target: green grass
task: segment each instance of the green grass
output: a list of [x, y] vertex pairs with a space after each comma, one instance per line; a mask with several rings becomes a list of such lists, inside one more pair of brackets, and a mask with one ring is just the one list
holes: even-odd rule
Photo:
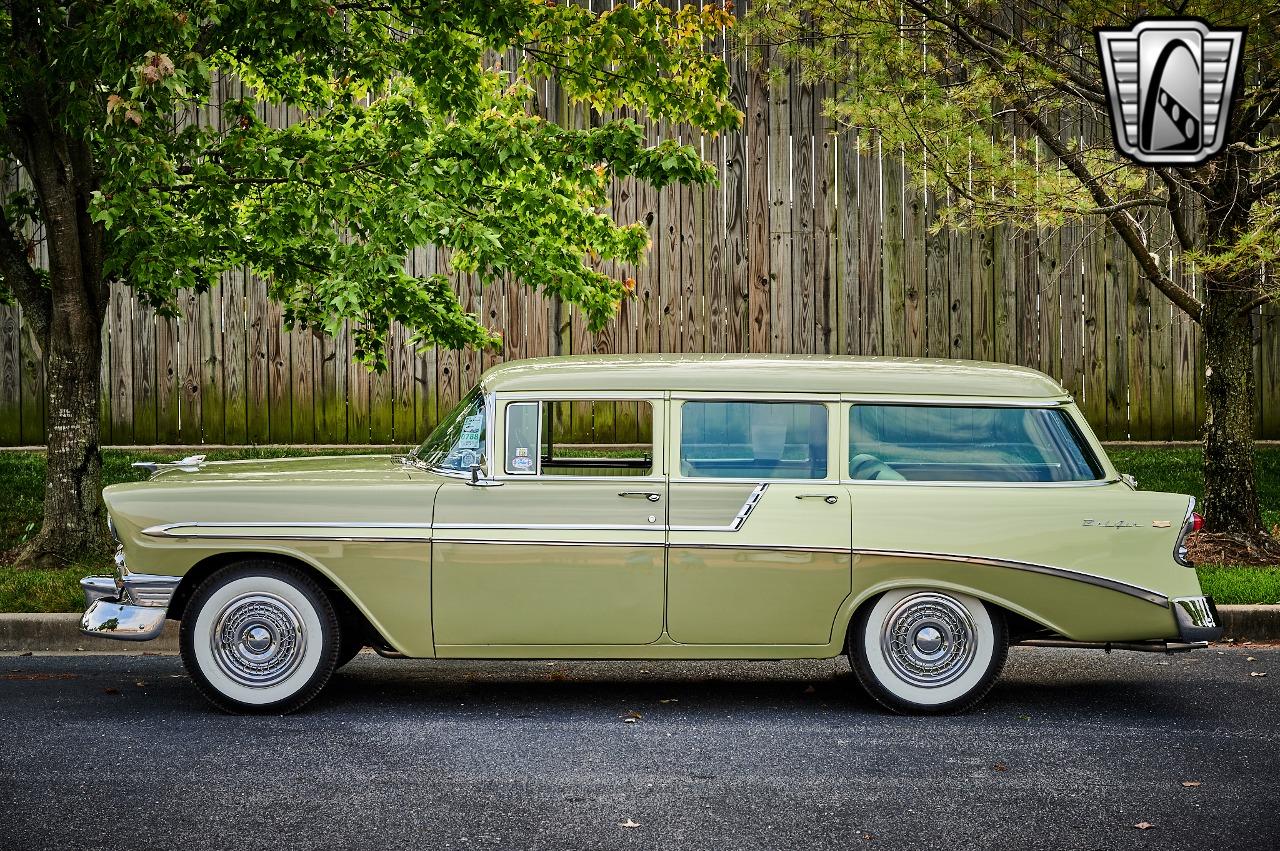
[[[1108, 449], [1108, 454], [1119, 471], [1135, 476], [1140, 489], [1188, 494], [1194, 496], [1198, 501], [1203, 499], [1203, 482], [1202, 475], [1203, 451], [1198, 448], [1142, 448]], [[1269, 530], [1280, 525], [1280, 447], [1267, 446], [1256, 449], [1256, 468], [1263, 523]]]
[[84, 596], [78, 583], [83, 576], [107, 571], [105, 564], [91, 564], [53, 570], [18, 570], [11, 567], [0, 567], [0, 612], [71, 612], [84, 610]]
[[1204, 593], [1213, 597], [1217, 604], [1280, 604], [1280, 567], [1261, 567], [1226, 565], [1203, 565], [1196, 568]]
[[[60, 570], [20, 571], [0, 564], [0, 612], [55, 612], [80, 611], [83, 599], [77, 582], [86, 574], [110, 572], [110, 553], [86, 554], [77, 564]], [[0, 544], [0, 553], [18, 546], [39, 527], [43, 496], [44, 454], [37, 452], [0, 452]], [[1141, 489], [1179, 492], [1202, 498], [1201, 451], [1193, 448], [1153, 448], [1145, 447], [1108, 450], [1117, 468], [1136, 477]], [[1258, 567], [1227, 565], [1204, 565], [1197, 568], [1203, 588], [1221, 604], [1280, 603], [1280, 566]], [[1280, 448], [1268, 447], [1258, 449], [1258, 478], [1264, 521], [1269, 527], [1280, 526]], [[136, 460], [172, 460], [186, 453], [181, 450], [149, 451], [104, 451], [103, 485], [142, 479], [146, 474], [129, 466]], [[237, 450], [210, 450], [209, 460], [284, 457], [292, 455], [355, 454], [371, 450], [330, 450], [306, 452], [298, 450], [246, 448]]]

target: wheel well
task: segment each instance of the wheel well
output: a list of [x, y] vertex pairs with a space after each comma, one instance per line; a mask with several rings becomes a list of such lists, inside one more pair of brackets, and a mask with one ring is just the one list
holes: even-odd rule
[[168, 619], [182, 620], [186, 607], [196, 588], [217, 571], [245, 560], [257, 560], [270, 561], [290, 566], [306, 574], [317, 583], [329, 598], [339, 618], [344, 631], [351, 630], [363, 637], [362, 643], [385, 647], [390, 647], [360, 610], [330, 578], [313, 566], [300, 559], [277, 553], [247, 552], [230, 552], [208, 557], [194, 565], [182, 578], [171, 599], [167, 614]]
[[[993, 610], [1001, 613], [1005, 618], [1010, 645], [1026, 639], [1048, 637], [1056, 635], [1053, 631], [1023, 615], [988, 600], [981, 601]], [[847, 650], [850, 630], [862, 611], [874, 605], [877, 600], [891, 589], [873, 594], [859, 604], [854, 610], [845, 625], [844, 635], [840, 647]]]

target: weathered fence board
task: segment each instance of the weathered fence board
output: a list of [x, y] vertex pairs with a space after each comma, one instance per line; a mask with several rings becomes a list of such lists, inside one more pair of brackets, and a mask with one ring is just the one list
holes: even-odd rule
[[[648, 126], [650, 142], [672, 134], [697, 147], [720, 170], [719, 186], [657, 189], [629, 178], [613, 187], [610, 204], [619, 221], [647, 226], [652, 248], [642, 264], [600, 263], [602, 271], [634, 282], [633, 294], [603, 331], [592, 333], [576, 310], [508, 278], [484, 285], [471, 276], [454, 276], [460, 302], [504, 336], [500, 352], [414, 351], [407, 328], [392, 329], [385, 373], [375, 376], [353, 361], [351, 327], [332, 338], [305, 328], [285, 329], [280, 306], [267, 299], [267, 283], [242, 271], [227, 273], [208, 293], [181, 293], [178, 319], [161, 316], [121, 285], [112, 289], [104, 335], [101, 438], [111, 443], [416, 443], [492, 364], [514, 358], [606, 352], [786, 352], [979, 358], [1033, 366], [1061, 380], [1099, 432], [1108, 438], [1195, 439], [1203, 426], [1203, 354], [1196, 325], [1142, 278], [1123, 244], [1094, 220], [1071, 219], [1055, 231], [1027, 231], [1005, 226], [967, 232], [935, 227], [945, 196], [913, 187], [899, 158], [870, 132], [839, 129], [822, 112], [829, 88], [811, 88], [794, 79], [772, 90], [763, 71], [748, 66], [735, 45], [715, 43], [729, 63], [731, 97], [745, 114], [741, 130], [710, 139], [684, 126]], [[16, 307], [0, 305], [0, 446], [42, 443], [46, 428], [44, 355]], [[1280, 439], [1280, 304], [1255, 315], [1258, 435]], [[626, 442], [639, 434], [632, 407], [606, 406], [565, 408], [566, 428]], [[592, 126], [612, 118], [569, 105], [554, 81], [536, 81], [534, 110], [565, 125]], [[1189, 291], [1199, 287], [1193, 271], [1180, 261], [1163, 221], [1147, 222], [1154, 240], [1170, 243], [1160, 259]], [[1055, 117], [1065, 135], [1089, 145], [1105, 139], [1105, 130], [1075, 111]], [[427, 245], [406, 257], [406, 271], [420, 277], [447, 270], [447, 253]], [[264, 104], [262, 119], [277, 126], [299, 119], [295, 111]], [[180, 120], [217, 123], [218, 109], [202, 109]], [[239, 84], [218, 81], [218, 97], [238, 95]], [[1019, 156], [1044, 157], [1030, 139], [1019, 146]], [[7, 171], [3, 182], [12, 187], [23, 176]]]

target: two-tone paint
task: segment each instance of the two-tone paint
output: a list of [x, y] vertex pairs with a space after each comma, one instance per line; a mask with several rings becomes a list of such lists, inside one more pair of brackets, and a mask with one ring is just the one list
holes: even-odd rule
[[[145, 482], [113, 486], [103, 493], [124, 555], [118, 585], [138, 574], [171, 578], [175, 618], [192, 585], [220, 564], [253, 554], [285, 559], [312, 571], [357, 607], [388, 649], [412, 657], [497, 658], [822, 658], [843, 653], [847, 626], [860, 605], [890, 589], [919, 587], [962, 592], [1014, 612], [1062, 640], [1103, 643], [1196, 640], [1215, 635], [1211, 606], [1201, 602], [1195, 571], [1176, 563], [1173, 554], [1192, 503], [1188, 496], [1138, 491], [1116, 471], [1065, 390], [1039, 372], [1006, 365], [879, 358], [699, 357], [619, 356], [525, 361], [494, 368], [481, 377], [489, 460], [503, 458], [506, 405], [545, 400], [644, 400], [653, 410], [653, 469], [645, 476], [512, 475], [493, 462], [472, 481], [387, 455], [199, 463], [160, 468]], [[897, 404], [1062, 407], [1098, 458], [1102, 476], [1096, 481], [1055, 484], [947, 484], [847, 479], [849, 405], [889, 401]], [[827, 406], [828, 478], [821, 480], [732, 480], [683, 477], [677, 458], [682, 405], [700, 399], [817, 401]], [[104, 635], [101, 620], [85, 626]]]

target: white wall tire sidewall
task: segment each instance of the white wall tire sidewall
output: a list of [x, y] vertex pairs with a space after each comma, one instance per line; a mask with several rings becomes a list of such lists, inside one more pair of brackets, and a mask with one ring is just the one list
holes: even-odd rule
[[[879, 598], [869, 614], [859, 638], [867, 665], [880, 686], [899, 700], [923, 707], [935, 707], [961, 700], [983, 682], [991, 667], [996, 650], [995, 631], [989, 612], [981, 601], [969, 595], [918, 588], [913, 588], [887, 592]], [[905, 598], [925, 591], [942, 594], [955, 600], [967, 609], [974, 627], [975, 653], [968, 669], [954, 681], [938, 687], [922, 687], [903, 680], [894, 672], [885, 658], [881, 646], [881, 635], [885, 619], [895, 606]]]
[[[197, 614], [192, 636], [192, 651], [200, 671], [211, 687], [228, 699], [247, 705], [262, 706], [286, 700], [294, 696], [308, 684], [316, 672], [325, 652], [325, 638], [321, 620], [313, 602], [303, 590], [285, 580], [271, 576], [242, 576], [224, 584], [208, 597]], [[265, 687], [249, 687], [237, 682], [222, 671], [215, 660], [211, 646], [217, 615], [226, 605], [239, 596], [256, 592], [263, 592], [275, 595], [288, 602], [300, 615], [306, 639], [302, 659], [289, 676], [281, 682]]]

